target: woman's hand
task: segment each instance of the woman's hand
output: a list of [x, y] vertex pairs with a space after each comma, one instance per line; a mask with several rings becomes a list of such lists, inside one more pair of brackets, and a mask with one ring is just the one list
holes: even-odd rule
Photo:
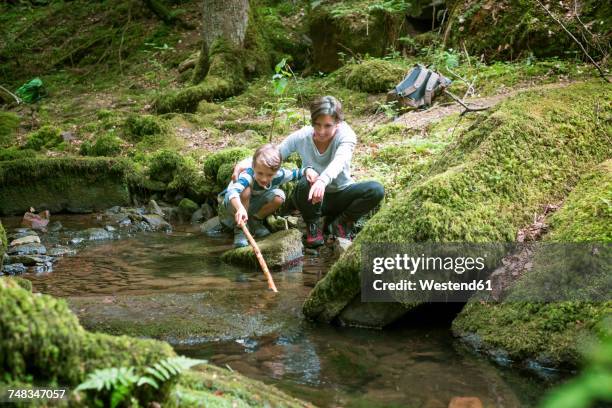
[[240, 206], [242, 207], [236, 210], [235, 218], [235, 222], [239, 227], [244, 223], [248, 221], [248, 214], [246, 209], [242, 206]]
[[238, 178], [241, 172], [247, 169], [247, 167], [246, 167], [239, 162], [234, 166], [233, 174], [232, 172], [231, 180], [235, 182]]
[[318, 179], [311, 186], [309, 193], [308, 200], [312, 202], [312, 204], [316, 204], [317, 203], [322, 202], [325, 191], [326, 186], [324, 182], [322, 180]]
[[305, 172], [305, 175], [310, 185], [312, 186], [312, 185], [316, 180], [319, 175], [317, 171], [316, 171], [312, 168], [307, 168]]

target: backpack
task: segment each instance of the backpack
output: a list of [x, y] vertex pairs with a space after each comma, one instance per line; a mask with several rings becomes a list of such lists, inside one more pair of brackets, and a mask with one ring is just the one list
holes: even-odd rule
[[439, 73], [428, 68], [420, 64], [415, 64], [403, 80], [393, 90], [389, 92], [388, 99], [392, 99], [399, 100], [402, 105], [417, 108], [431, 105], [434, 98], [445, 90], [453, 82]]

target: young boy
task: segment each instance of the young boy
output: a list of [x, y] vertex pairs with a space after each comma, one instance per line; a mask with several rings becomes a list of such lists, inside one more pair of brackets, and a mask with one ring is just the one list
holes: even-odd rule
[[247, 239], [240, 227], [243, 223], [248, 221], [248, 228], [255, 237], [261, 237], [271, 234], [263, 224], [263, 220], [279, 208], [285, 200], [285, 192], [279, 188], [282, 184], [299, 179], [308, 174], [315, 178], [318, 174], [310, 167], [292, 170], [280, 168], [281, 158], [279, 148], [271, 144], [266, 144], [256, 150], [252, 160], [252, 167], [248, 168], [241, 172], [236, 181], [230, 183], [224, 192], [223, 208], [228, 214], [224, 218], [224, 224], [234, 227], [234, 244], [235, 248], [248, 246]]

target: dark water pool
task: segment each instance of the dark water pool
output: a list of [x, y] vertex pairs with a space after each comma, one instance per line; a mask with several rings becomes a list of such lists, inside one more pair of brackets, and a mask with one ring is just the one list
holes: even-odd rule
[[[327, 259], [309, 256], [293, 268], [273, 273], [280, 294], [269, 293], [264, 277], [259, 271], [225, 265], [219, 261], [220, 254], [231, 247], [231, 238], [207, 239], [191, 226], [179, 226], [171, 233], [140, 233], [133, 236], [121, 235], [120, 239], [88, 244], [80, 248], [76, 255], [62, 258], [56, 262], [51, 273], [25, 275], [33, 281], [34, 291], [65, 297], [87, 328], [150, 335], [170, 341], [179, 353], [207, 359], [212, 363], [276, 385], [290, 394], [325, 407], [447, 407], [451, 398], [458, 396], [478, 397], [485, 407], [513, 407], [534, 406], [549, 386], [548, 382], [530, 374], [497, 366], [467, 350], [451, 336], [448, 327], [436, 325], [416, 328], [397, 327], [391, 330], [381, 331], [335, 327], [306, 322], [301, 315], [301, 305], [311, 288], [330, 266]], [[65, 227], [62, 232], [43, 237], [43, 242], [67, 243], [73, 231], [93, 226], [98, 222], [91, 216], [58, 217]], [[17, 221], [2, 219], [9, 232]]]

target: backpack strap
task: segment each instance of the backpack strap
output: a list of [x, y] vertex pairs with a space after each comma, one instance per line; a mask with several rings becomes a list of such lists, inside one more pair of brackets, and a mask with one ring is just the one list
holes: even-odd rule
[[437, 72], [432, 72], [427, 82], [424, 97], [424, 101], [426, 105], [431, 105], [433, 96], [436, 88], [437, 87], [440, 76]]
[[405, 80], [401, 84], [396, 87], [396, 91], [399, 96], [407, 96], [411, 94], [422, 86], [427, 77], [427, 76], [430, 71], [426, 68], [419, 64], [417, 64], [409, 73]]

